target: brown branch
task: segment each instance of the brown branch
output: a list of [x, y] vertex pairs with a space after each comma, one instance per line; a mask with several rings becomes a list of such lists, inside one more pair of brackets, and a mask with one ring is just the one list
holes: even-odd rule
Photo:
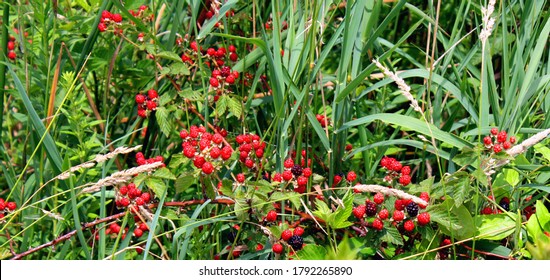
[[476, 253], [483, 254], [483, 255], [495, 257], [501, 259], [513, 260], [516, 259], [512, 257], [508, 257], [492, 253], [483, 251], [476, 249], [474, 249], [470, 247], [463, 243], [459, 244], [461, 245], [467, 249], [471, 251], [473, 250]]
[[[19, 254], [14, 255], [11, 260], [18, 260], [28, 255], [38, 251], [47, 247], [53, 246], [61, 242], [69, 239], [78, 232], [76, 229], [72, 231], [53, 240], [49, 242], [28, 250]], [[101, 223], [107, 222], [112, 220], [117, 219], [126, 215], [126, 212], [122, 212], [117, 214], [116, 214], [84, 224], [81, 229], [83, 230]]]

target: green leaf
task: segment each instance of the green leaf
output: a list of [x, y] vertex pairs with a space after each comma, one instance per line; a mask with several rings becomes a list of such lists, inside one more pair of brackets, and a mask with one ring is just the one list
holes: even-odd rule
[[328, 221], [328, 219], [332, 212], [328, 206], [324, 201], [318, 200], [316, 202], [316, 206], [317, 210], [313, 211], [314, 216], [325, 221]]
[[515, 170], [511, 169], [504, 169], [503, 174], [504, 172], [505, 179], [510, 185], [514, 187], [518, 185], [520, 181], [519, 174], [520, 173]]
[[216, 103], [216, 111], [217, 115], [224, 115], [226, 111], [227, 110], [229, 97], [226, 95], [221, 95], [217, 102]]
[[477, 228], [476, 237], [481, 239], [492, 240], [501, 240], [505, 238], [513, 233], [515, 229], [515, 221], [506, 214], [495, 214], [491, 215], [479, 215], [474, 218], [475, 224]]
[[537, 200], [535, 208], [536, 210], [535, 214], [531, 215], [530, 219], [528, 221], [526, 226], [529, 236], [529, 238], [533, 240], [537, 239], [539, 235], [541, 235], [546, 231], [550, 232], [550, 213], [541, 200]]
[[190, 101], [202, 101], [202, 95], [197, 91], [193, 91], [192, 89], [188, 88], [187, 88], [180, 91], [179, 90], [178, 95], [181, 97]]
[[173, 52], [167, 51], [163, 51], [158, 53], [154, 56], [166, 59], [173, 60], [178, 62], [182, 62], [181, 57], [177, 54]]
[[206, 193], [207, 197], [214, 200], [217, 194], [216, 190], [213, 185], [210, 177], [205, 177], [202, 183], [203, 183], [204, 190]]
[[160, 178], [158, 179], [176, 180], [176, 176], [173, 174], [171, 172], [168, 168], [164, 167], [157, 170], [153, 173], [153, 177]]
[[353, 201], [354, 197], [352, 193], [348, 191], [344, 196], [342, 200], [345, 207], [339, 206], [336, 211], [329, 216], [329, 220], [327, 221], [332, 228], [336, 229], [345, 228], [354, 224], [348, 221], [353, 209]]
[[245, 198], [241, 198], [243, 199], [236, 199], [235, 201], [234, 210], [237, 217], [240, 221], [244, 221], [246, 219], [249, 208]]
[[170, 74], [175, 75], [186, 75], [184, 76], [190, 75], [190, 71], [187, 65], [182, 62], [181, 63], [181, 58], [179, 62], [172, 63], [169, 67], [170, 67]]
[[470, 184], [470, 179], [467, 177], [463, 177], [457, 184], [453, 186], [453, 198], [455, 202], [455, 206], [458, 207], [464, 203], [469, 197], [470, 191], [471, 191]]
[[238, 118], [240, 118], [242, 114], [242, 102], [241, 102], [235, 98], [230, 98], [228, 99], [228, 103], [227, 105], [229, 110], [232, 114]]
[[220, 190], [223, 195], [230, 197], [234, 197], [233, 188], [233, 181], [225, 178], [222, 181], [222, 186], [221, 190]]
[[164, 107], [158, 107], [156, 110], [156, 118], [159, 125], [160, 130], [164, 133], [166, 137], [169, 137], [170, 133], [174, 132], [173, 131], [173, 124], [171, 120], [169, 118], [169, 111]]
[[324, 260], [327, 254], [327, 248], [326, 250], [323, 246], [317, 245], [309, 245], [304, 247], [304, 248], [297, 252], [297, 258], [300, 260]]
[[163, 181], [162, 179], [149, 177], [145, 180], [145, 184], [155, 193], [156, 197], [161, 197], [164, 193], [166, 191], [167, 187]]
[[[163, 93], [159, 98], [159, 107], [163, 107], [167, 104], [173, 101], [176, 96], [176, 92], [172, 90], [171, 90]], [[171, 107], [169, 111], [174, 111]]]
[[384, 229], [383, 234], [380, 238], [383, 241], [396, 245], [404, 245], [403, 240], [397, 228], [393, 227], [388, 227]]
[[174, 170], [177, 168], [181, 165], [186, 163], [189, 162], [189, 159], [181, 154], [182, 153], [180, 153], [172, 155], [172, 157], [169, 164], [169, 168], [172, 170]]
[[[434, 222], [438, 223], [441, 227], [442, 232], [450, 236], [453, 231], [453, 235], [457, 235], [455, 233], [462, 229], [461, 223], [456, 214], [451, 211], [451, 209], [454, 205], [454, 201], [449, 197], [444, 203], [436, 205], [431, 205], [426, 208], [426, 211], [430, 213], [431, 219]], [[452, 203], [450, 205], [449, 201]]]

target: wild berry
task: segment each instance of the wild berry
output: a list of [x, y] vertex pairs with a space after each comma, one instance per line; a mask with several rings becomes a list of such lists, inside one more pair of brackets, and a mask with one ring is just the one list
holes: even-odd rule
[[293, 235], [302, 236], [304, 232], [304, 229], [301, 227], [296, 227], [293, 232], [295, 234]]
[[415, 226], [414, 222], [412, 220], [409, 220], [405, 221], [404, 225], [404, 229], [409, 232], [412, 232], [414, 230]]
[[277, 220], [277, 212], [275, 210], [271, 210], [267, 213], [266, 217], [266, 221], [269, 222], [273, 222]]
[[245, 175], [242, 173], [238, 173], [240, 174], [237, 174], [236, 178], [239, 183], [244, 183], [245, 179]]
[[368, 217], [372, 217], [376, 215], [377, 211], [377, 205], [373, 202], [369, 201], [365, 203], [366, 207], [366, 214]]
[[229, 84], [234, 84], [235, 80], [235, 77], [233, 75], [229, 75], [227, 76], [225, 81]]
[[302, 237], [297, 235], [293, 235], [287, 242], [294, 250], [299, 250], [302, 248], [303, 244], [303, 239]]
[[385, 198], [383, 194], [381, 193], [376, 193], [373, 198], [373, 201], [377, 204], [379, 205], [383, 203]]
[[346, 178], [348, 182], [352, 182], [356, 180], [357, 176], [355, 172], [353, 171], [349, 171], [347, 174]]
[[256, 246], [256, 251], [260, 251], [263, 250], [264, 247], [263, 244], [258, 243]]
[[145, 223], [140, 223], [139, 225], [139, 229], [141, 229], [143, 231], [148, 231], [149, 229], [147, 224]]
[[379, 219], [377, 218], [373, 221], [372, 226], [373, 228], [377, 230], [382, 230], [384, 226], [384, 223]]
[[296, 175], [294, 176], [298, 176], [302, 175], [303, 169], [301, 166], [296, 164], [297, 165], [294, 165], [291, 169], [292, 174]]
[[366, 206], [364, 205], [360, 205], [356, 207], [354, 207], [352, 212], [354, 216], [358, 219], [362, 219], [364, 216], [366, 212]]
[[238, 55], [235, 53], [234, 52], [230, 53], [230, 57], [229, 55], [230, 60], [234, 62], [238, 60]]
[[6, 205], [6, 209], [7, 207], [9, 211], [14, 211], [17, 207], [16, 203], [14, 202], [7, 202]]
[[497, 135], [499, 131], [498, 132], [498, 128], [494, 128], [496, 127], [492, 128], [491, 127], [490, 133], [495, 136]]
[[506, 141], [507, 137], [507, 133], [504, 131], [502, 131], [498, 133], [497, 138], [497, 142], [502, 143], [504, 143]]
[[205, 162], [202, 166], [202, 170], [206, 175], [211, 174], [214, 170], [213, 165], [209, 162]]
[[294, 165], [294, 161], [290, 158], [288, 158], [288, 159], [284, 161], [284, 167], [289, 169], [293, 167]]
[[119, 14], [112, 14], [111, 18], [114, 22], [118, 23], [122, 22], [123, 19], [121, 15]]
[[499, 206], [503, 208], [505, 211], [509, 211], [510, 209], [510, 201], [508, 197], [503, 197], [499, 202]]
[[404, 210], [405, 204], [404, 206], [403, 200], [402, 200], [399, 199], [394, 202], [394, 206], [395, 210], [399, 210], [400, 211]]
[[393, 217], [392, 215], [394, 221], [398, 222], [403, 220], [404, 218], [404, 214], [403, 212], [399, 210], [395, 210], [393, 213]]
[[154, 101], [150, 100], [146, 102], [147, 106], [147, 109], [150, 110], [155, 110], [157, 107], [157, 103]]
[[307, 186], [308, 180], [307, 178], [303, 176], [299, 176], [297, 179], [297, 183], [299, 187], [303, 187]]
[[152, 89], [149, 89], [147, 93], [149, 98], [152, 99], [158, 98], [158, 92], [156, 90]]
[[410, 184], [411, 182], [411, 176], [409, 175], [402, 175], [399, 179], [399, 183], [404, 186], [406, 186]]
[[211, 86], [215, 88], [219, 87], [219, 82], [217, 78], [213, 77], [209, 79], [211, 80], [209, 81]]
[[514, 144], [516, 141], [516, 137], [512, 136], [509, 138], [509, 142], [512, 144]]
[[7, 44], [8, 51], [9, 50], [14, 50], [15, 48], [15, 43], [13, 41], [9, 41]]
[[502, 147], [506, 150], [510, 149], [512, 145], [511, 142], [507, 141], [505, 141], [502, 145]]
[[401, 174], [404, 175], [410, 175], [411, 171], [411, 170], [410, 166], [403, 166], [401, 170]]
[[133, 231], [135, 237], [138, 238], [139, 238], [143, 235], [143, 231], [139, 228], [134, 229], [134, 233]]
[[284, 241], [288, 241], [293, 235], [291, 231], [292, 230], [287, 229], [282, 232], [281, 237]]
[[281, 254], [282, 253], [284, 248], [283, 247], [280, 243], [277, 243], [273, 245], [272, 250], [273, 252], [277, 254]]
[[484, 144], [487, 146], [493, 145], [492, 144], [492, 138], [489, 136], [485, 136], [483, 139]]
[[279, 173], [275, 173], [272, 178], [272, 180], [278, 182], [282, 182], [283, 180], [282, 175]]
[[136, 95], [135, 99], [136, 103], [141, 104], [143, 104], [145, 102], [146, 98], [144, 95], [140, 94]]
[[98, 25], [98, 29], [100, 32], [104, 32], [106, 29], [107, 28], [105, 24], [103, 23], [99, 23]]
[[418, 214], [419, 207], [418, 206], [415, 202], [411, 202], [406, 206], [406, 210], [410, 217], [416, 217]]
[[389, 169], [394, 171], [398, 172], [402, 169], [402, 165], [399, 161], [395, 160], [394, 160], [391, 165]]
[[293, 175], [291, 171], [289, 170], [285, 170], [282, 175], [282, 178], [286, 181], [290, 181], [293, 177]]
[[144, 200], [140, 197], [136, 197], [135, 200], [136, 205], [141, 206], [145, 204]]
[[427, 225], [430, 221], [430, 214], [426, 212], [422, 212], [424, 213], [420, 213], [417, 217], [418, 224], [421, 226]]
[[499, 144], [495, 144], [493, 148], [494, 153], [500, 153], [502, 150], [502, 146]]
[[121, 228], [118, 224], [114, 223], [113, 223], [111, 224], [110, 224], [109, 228], [111, 231], [112, 232], [118, 234]]
[[342, 176], [338, 175], [334, 175], [333, 182], [334, 185], [336, 185], [340, 183], [342, 179]]
[[387, 209], [383, 209], [378, 213], [378, 217], [383, 220], [386, 220], [389, 216], [389, 211]]

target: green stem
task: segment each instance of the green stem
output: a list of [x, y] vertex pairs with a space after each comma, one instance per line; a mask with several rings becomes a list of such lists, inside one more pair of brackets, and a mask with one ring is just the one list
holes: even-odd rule
[[8, 30], [7, 26], [9, 19], [9, 6], [6, 1], [3, 6], [3, 11], [2, 23], [3, 21], [2, 30], [1, 45], [0, 49], [3, 50], [3, 55], [0, 55], [0, 140], [3, 129], [1, 129], [3, 122], [4, 94], [5, 90], [6, 74], [6, 66], [4, 63], [6, 62], [7, 52], [8, 34]]

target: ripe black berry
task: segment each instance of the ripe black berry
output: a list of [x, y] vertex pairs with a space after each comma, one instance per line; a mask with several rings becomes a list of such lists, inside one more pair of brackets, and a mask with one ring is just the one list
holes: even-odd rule
[[296, 175], [294, 176], [298, 176], [302, 175], [303, 169], [301, 166], [296, 164], [297, 165], [294, 165], [291, 169], [292, 174]]
[[504, 210], [509, 211], [510, 206], [510, 202], [508, 198], [506, 197], [505, 197], [501, 199], [499, 203], [499, 206], [503, 208]]
[[418, 214], [419, 207], [418, 206], [415, 202], [411, 202], [406, 206], [406, 210], [410, 217], [416, 217]]
[[234, 243], [235, 239], [237, 235], [237, 233], [233, 231], [231, 231], [227, 233], [227, 239], [229, 242], [230, 243]]
[[368, 217], [372, 217], [376, 215], [377, 211], [377, 207], [376, 203], [369, 201], [367, 202], [366, 203], [366, 214]]
[[294, 250], [298, 250], [302, 248], [303, 244], [303, 239], [302, 237], [297, 235], [293, 235], [287, 242]]

